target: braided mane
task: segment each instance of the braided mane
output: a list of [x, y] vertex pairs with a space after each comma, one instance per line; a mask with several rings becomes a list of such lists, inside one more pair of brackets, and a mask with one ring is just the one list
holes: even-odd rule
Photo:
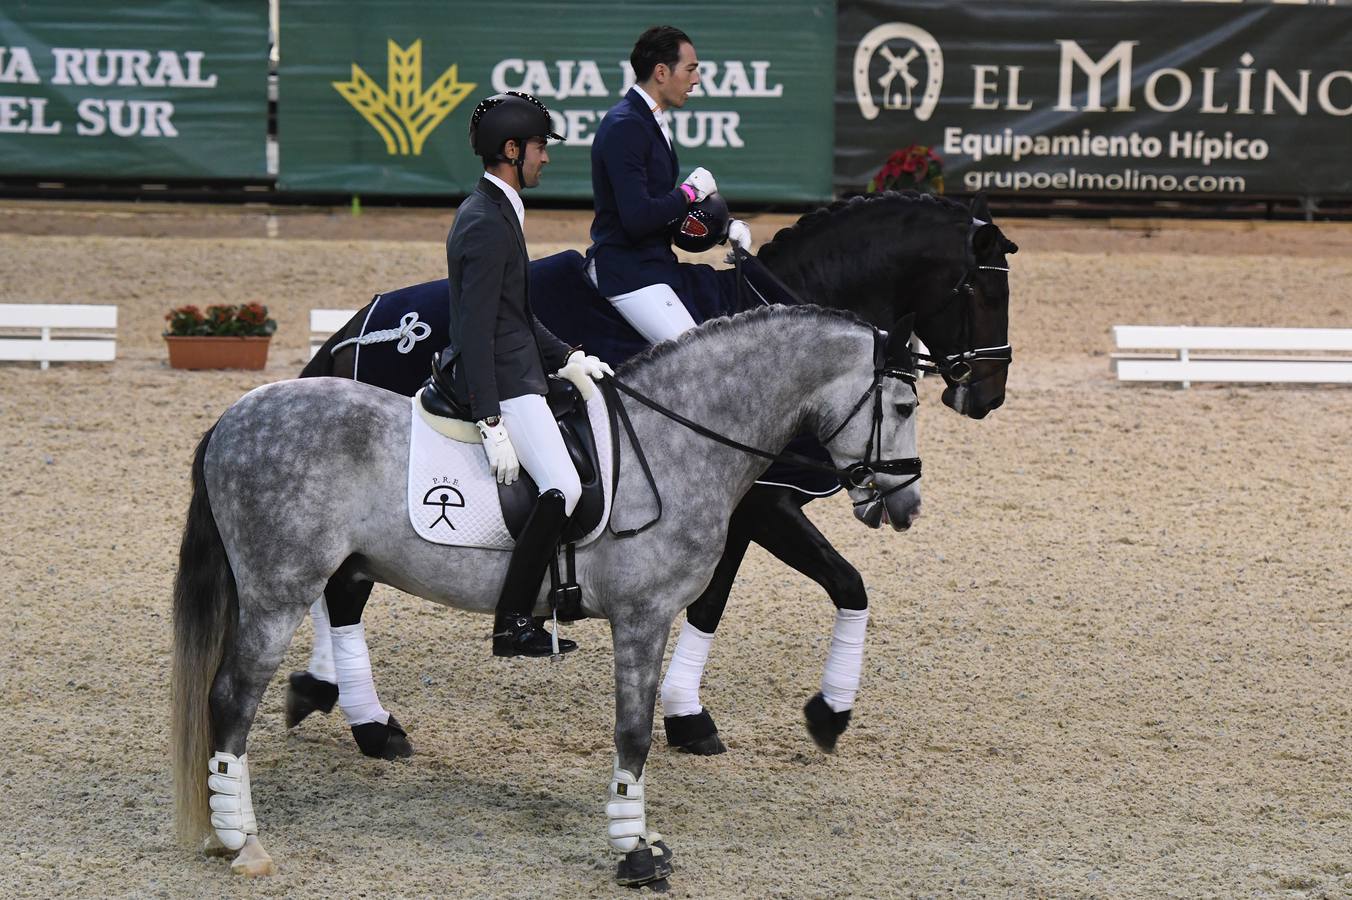
[[837, 321], [872, 329], [871, 325], [852, 311], [807, 304], [791, 306], [777, 306], [761, 307], [729, 317], [721, 317], [708, 320], [696, 328], [687, 331], [674, 340], [664, 341], [651, 346], [622, 364], [626, 370], [633, 371], [672, 354], [687, 346], [714, 340], [727, 333], [776, 327], [776, 323], [788, 319], [802, 319], [826, 322]]
[[894, 282], [905, 275], [906, 266], [960, 263], [964, 257], [971, 213], [964, 205], [946, 198], [909, 191], [862, 195], [838, 201], [806, 214], [794, 224], [779, 231], [757, 254], [758, 259], [789, 287], [805, 296], [846, 296]]
[[773, 265], [772, 259], [782, 254], [795, 254], [801, 252], [804, 245], [818, 237], [825, 231], [839, 228], [847, 223], [877, 216], [915, 218], [929, 217], [948, 220], [959, 217], [965, 222], [970, 221], [970, 212], [963, 204], [949, 198], [907, 190], [903, 191], [888, 191], [855, 196], [835, 201], [803, 215], [797, 222], [778, 231], [774, 237], [762, 247], [757, 256], [767, 265]]

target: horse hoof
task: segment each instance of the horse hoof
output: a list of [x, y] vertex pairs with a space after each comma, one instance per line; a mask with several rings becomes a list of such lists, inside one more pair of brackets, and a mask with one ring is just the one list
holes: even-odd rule
[[249, 835], [243, 847], [231, 864], [232, 873], [251, 878], [271, 876], [276, 872], [275, 864], [255, 835]]
[[653, 885], [666, 879], [672, 873], [671, 853], [664, 843], [659, 841], [651, 847], [641, 841], [637, 848], [627, 853], [617, 866], [616, 882], [621, 885], [631, 887], [640, 887], [646, 885]]
[[352, 733], [362, 754], [369, 757], [387, 760], [412, 757], [413, 748], [404, 731], [394, 716], [391, 714], [387, 723], [366, 723], [352, 727]]
[[295, 727], [312, 712], [319, 711], [326, 714], [331, 711], [338, 697], [338, 685], [316, 678], [307, 671], [290, 673], [286, 701], [286, 723], [288, 728]]
[[668, 745], [676, 749], [696, 755], [709, 756], [721, 754], [727, 750], [719, 735], [717, 727], [707, 709], [703, 709], [699, 714], [680, 716], [666, 716], [663, 721]]
[[825, 701], [821, 693], [816, 693], [805, 706], [804, 711], [808, 732], [820, 749], [828, 753], [834, 752], [839, 736], [847, 729], [851, 716], [851, 710], [836, 713]]

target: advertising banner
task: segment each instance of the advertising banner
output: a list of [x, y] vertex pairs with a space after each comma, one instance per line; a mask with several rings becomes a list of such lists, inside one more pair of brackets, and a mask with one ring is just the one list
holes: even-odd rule
[[947, 190], [1081, 194], [1091, 193], [1339, 196], [1352, 194], [1352, 59], [1347, 54], [1352, 7], [1170, 2], [1093, 3], [1046, 0], [967, 4], [841, 0], [838, 16], [835, 185], [839, 192], [862, 192], [892, 151], [914, 144], [929, 145], [942, 157]]
[[126, 0], [117, 4], [84, 0], [17, 0], [0, 5], [0, 174], [54, 177], [141, 178], [266, 178], [268, 36], [266, 3]]
[[653, 24], [674, 24], [690, 36], [701, 63], [702, 82], [683, 108], [668, 111], [671, 136], [683, 175], [696, 166], [709, 168], [729, 201], [811, 201], [830, 197], [832, 164], [831, 102], [836, 4], [827, 0], [745, 0], [734, 5], [704, 1], [636, 4], [619, 0], [454, 4], [424, 0], [388, 0], [379, 4], [350, 0], [284, 0], [281, 11], [278, 185], [281, 189], [386, 194], [467, 194], [483, 170], [468, 146], [468, 120], [479, 99], [509, 89], [531, 92], [549, 107], [565, 143], [552, 148], [541, 186], [530, 193], [535, 198], [591, 198], [590, 145], [600, 120], [633, 83], [628, 59], [637, 35]]

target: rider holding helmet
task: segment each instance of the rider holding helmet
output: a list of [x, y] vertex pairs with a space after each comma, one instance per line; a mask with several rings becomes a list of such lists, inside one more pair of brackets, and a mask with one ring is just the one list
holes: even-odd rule
[[[490, 469], [501, 484], [512, 484], [523, 466], [540, 490], [536, 505], [515, 545], [496, 609], [492, 652], [498, 656], [545, 656], [551, 653], [551, 635], [531, 619], [534, 605], [550, 557], [581, 493], [579, 478], [545, 398], [547, 371], [576, 368], [594, 379], [611, 372], [608, 365], [561, 342], [534, 317], [529, 300], [528, 258], [523, 230], [525, 213], [519, 191], [539, 184], [543, 167], [549, 163], [547, 140], [556, 139], [547, 107], [529, 94], [513, 91], [483, 99], [472, 115], [469, 135], [474, 152], [483, 159], [484, 173], [472, 194], [460, 205], [447, 240], [451, 342], [438, 361], [434, 380], [467, 405], [481, 434]], [[576, 643], [559, 639], [560, 652], [576, 649]]]
[[[694, 46], [686, 34], [671, 26], [656, 26], [641, 34], [630, 55], [636, 81], [620, 102], [609, 110], [596, 132], [591, 152], [595, 215], [591, 229], [592, 246], [588, 253], [588, 276], [622, 316], [649, 342], [673, 339], [695, 324], [675, 290], [683, 283], [672, 248], [672, 224], [684, 220], [690, 209], [718, 191], [714, 177], [703, 167], [696, 168], [678, 185], [678, 160], [664, 126], [664, 110], [683, 107], [691, 90], [701, 82]], [[751, 230], [744, 222], [733, 220], [728, 229], [728, 239], [749, 251]]]

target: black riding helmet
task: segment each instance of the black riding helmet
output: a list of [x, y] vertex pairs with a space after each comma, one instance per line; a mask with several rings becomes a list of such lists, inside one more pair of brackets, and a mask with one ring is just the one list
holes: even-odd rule
[[469, 130], [470, 143], [475, 154], [483, 159], [486, 166], [509, 160], [501, 153], [507, 140], [516, 140], [520, 149], [515, 164], [519, 171], [523, 164], [525, 145], [529, 139], [536, 137], [562, 141], [562, 136], [554, 132], [549, 111], [538, 99], [524, 92], [510, 91], [485, 98], [477, 106], [472, 114]]
[[677, 247], [688, 252], [703, 252], [726, 240], [731, 218], [727, 204], [718, 192], [716, 192], [689, 206], [685, 214], [674, 222], [672, 228], [672, 240]]

